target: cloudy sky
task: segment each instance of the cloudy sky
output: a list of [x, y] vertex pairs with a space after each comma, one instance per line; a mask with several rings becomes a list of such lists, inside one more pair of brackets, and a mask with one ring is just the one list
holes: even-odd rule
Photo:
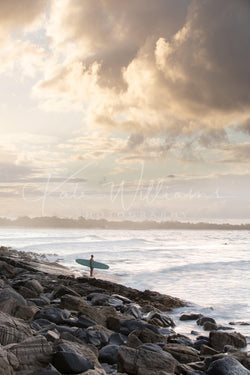
[[249, 222], [250, 153], [250, 5], [248, 0], [10, 0], [0, 0], [0, 197], [1, 205], [0, 215], [8, 217], [54, 215], [60, 216], [143, 220], [230, 221]]

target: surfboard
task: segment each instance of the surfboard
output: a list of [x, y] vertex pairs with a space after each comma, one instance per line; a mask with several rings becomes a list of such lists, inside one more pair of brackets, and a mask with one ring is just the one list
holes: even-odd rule
[[[109, 266], [103, 263], [94, 261], [92, 263], [93, 268], [105, 269], [109, 269]], [[76, 259], [75, 261], [79, 264], [85, 266], [90, 267], [90, 260], [86, 259]]]

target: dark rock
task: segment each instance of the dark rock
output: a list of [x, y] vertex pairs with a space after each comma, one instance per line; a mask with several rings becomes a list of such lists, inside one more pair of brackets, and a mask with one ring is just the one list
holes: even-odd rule
[[210, 342], [211, 347], [215, 349], [216, 350], [221, 351], [223, 350], [225, 345], [230, 345], [236, 348], [243, 348], [247, 345], [246, 338], [242, 335], [239, 333], [235, 332], [231, 333], [225, 332], [215, 331], [211, 331], [209, 336]]
[[188, 321], [197, 320], [203, 317], [203, 315], [202, 314], [194, 313], [184, 313], [180, 316], [179, 320], [184, 321]]
[[250, 375], [250, 371], [248, 370], [243, 366], [235, 359], [230, 357], [227, 357], [220, 359], [213, 362], [209, 367], [207, 371], [207, 375]]
[[58, 285], [60, 286], [56, 287], [52, 294], [53, 299], [56, 299], [61, 297], [67, 294], [68, 295], [79, 297], [81, 296], [73, 289], [63, 285]]
[[106, 321], [107, 327], [109, 329], [118, 333], [119, 331], [120, 333], [121, 326], [120, 319], [112, 317], [108, 317]]
[[142, 317], [142, 315], [138, 305], [130, 304], [131, 305], [126, 305], [121, 309], [121, 313], [122, 312], [127, 315], [131, 315], [133, 318], [137, 319], [141, 319]]
[[213, 318], [204, 316], [203, 316], [199, 318], [196, 323], [197, 323], [197, 325], [203, 326], [205, 322], [208, 322], [216, 324], [216, 322]]
[[168, 343], [174, 343], [192, 347], [193, 345], [193, 343], [191, 339], [190, 339], [186, 336], [179, 334], [175, 334], [173, 335], [169, 335], [167, 339]]
[[120, 332], [123, 334], [128, 336], [131, 332], [138, 329], [140, 330], [146, 328], [150, 329], [151, 330], [156, 333], [158, 333], [159, 332], [157, 328], [152, 325], [148, 324], [143, 321], [137, 320], [121, 320], [120, 323]]
[[91, 301], [91, 304], [94, 306], [101, 306], [107, 304], [110, 297], [109, 295], [101, 293], [92, 293], [87, 296], [87, 299]]
[[96, 325], [97, 324], [93, 321], [84, 317], [85, 316], [80, 316], [77, 321], [75, 325], [76, 326], [82, 328], [86, 328], [91, 327]]
[[125, 304], [127, 304], [132, 303], [132, 299], [131, 301], [130, 299], [125, 297], [118, 294], [112, 294], [111, 298], [112, 297], [118, 299], [119, 299]]
[[207, 331], [217, 330], [218, 328], [217, 324], [213, 323], [209, 321], [206, 321], [205, 323], [204, 321], [203, 328], [206, 332]]
[[58, 308], [52, 307], [45, 307], [43, 308], [35, 314], [34, 319], [46, 319], [57, 324], [63, 323], [64, 320], [69, 318], [70, 314], [71, 313], [67, 310], [62, 310]]
[[28, 288], [24, 286], [20, 286], [18, 289], [18, 292], [26, 299], [36, 298], [38, 295], [38, 293], [34, 290]]
[[129, 374], [143, 375], [158, 374], [161, 370], [167, 373], [173, 374], [175, 367], [175, 360], [171, 358], [167, 357], [162, 354], [148, 350], [142, 349], [137, 349], [129, 348], [124, 346], [120, 346], [118, 352], [118, 372], [125, 372]]
[[123, 345], [127, 342], [128, 338], [127, 336], [117, 333], [112, 333], [109, 338], [108, 344], [113, 345]]
[[200, 360], [199, 356], [195, 350], [189, 347], [183, 345], [177, 344], [168, 344], [162, 349], [164, 350], [171, 354], [176, 359], [181, 363], [185, 363], [196, 362]]
[[146, 319], [149, 320], [153, 319], [157, 319], [161, 321], [163, 325], [163, 327], [175, 327], [175, 323], [172, 318], [171, 318], [167, 315], [162, 313], [152, 312], [148, 314]]
[[117, 357], [119, 346], [117, 345], [108, 345], [104, 347], [99, 351], [99, 361], [103, 363], [113, 364], [117, 363]]
[[208, 337], [198, 336], [195, 342], [194, 342], [193, 346], [196, 350], [200, 350], [200, 349], [202, 345], [206, 345], [208, 346], [210, 345], [210, 341]]
[[86, 330], [87, 338], [87, 343], [95, 346], [99, 349], [107, 345], [111, 334], [103, 329], [103, 327], [100, 327], [100, 329], [93, 327], [91, 327]]
[[53, 364], [57, 370], [64, 374], [77, 374], [83, 372], [84, 372], [90, 369], [94, 369], [94, 367], [85, 357], [80, 355], [76, 353], [70, 352], [60, 351], [55, 354], [53, 360]]
[[13, 315], [18, 318], [25, 320], [32, 320], [35, 314], [39, 311], [38, 307], [34, 306], [17, 306], [14, 314]]
[[200, 351], [200, 355], [203, 356], [210, 356], [218, 354], [218, 351], [217, 351], [209, 346], [205, 345], [201, 345]]
[[50, 304], [50, 300], [48, 298], [47, 300], [44, 298], [31, 298], [30, 300], [29, 298], [27, 302], [29, 303], [30, 302], [34, 304], [39, 307], [43, 307], [49, 304]]

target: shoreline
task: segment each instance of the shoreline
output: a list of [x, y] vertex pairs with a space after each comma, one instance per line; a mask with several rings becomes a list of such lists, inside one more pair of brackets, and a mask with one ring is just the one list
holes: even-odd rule
[[[214, 374], [218, 365], [225, 368], [229, 365], [243, 375], [247, 375], [250, 368], [250, 358], [246, 351], [247, 339], [235, 331], [233, 326], [220, 327], [211, 317], [200, 314], [182, 313], [175, 323], [168, 313], [174, 309], [190, 307], [189, 303], [180, 299], [149, 290], [141, 291], [111, 281], [86, 277], [74, 277], [69, 269], [57, 263], [47, 262], [42, 256], [1, 247], [0, 252], [0, 339], [2, 354], [0, 362], [6, 369], [5, 374], [35, 375], [74, 374], [96, 375], [115, 374], [141, 375], [190, 374]], [[178, 323], [193, 321], [198, 330], [191, 332], [193, 338], [177, 333]], [[218, 374], [227, 375], [226, 371]]]

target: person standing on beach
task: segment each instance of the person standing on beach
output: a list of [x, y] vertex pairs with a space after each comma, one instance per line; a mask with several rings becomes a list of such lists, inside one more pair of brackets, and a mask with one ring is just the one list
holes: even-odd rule
[[94, 255], [91, 255], [90, 262], [90, 277], [93, 277], [93, 270], [94, 266], [93, 268]]

